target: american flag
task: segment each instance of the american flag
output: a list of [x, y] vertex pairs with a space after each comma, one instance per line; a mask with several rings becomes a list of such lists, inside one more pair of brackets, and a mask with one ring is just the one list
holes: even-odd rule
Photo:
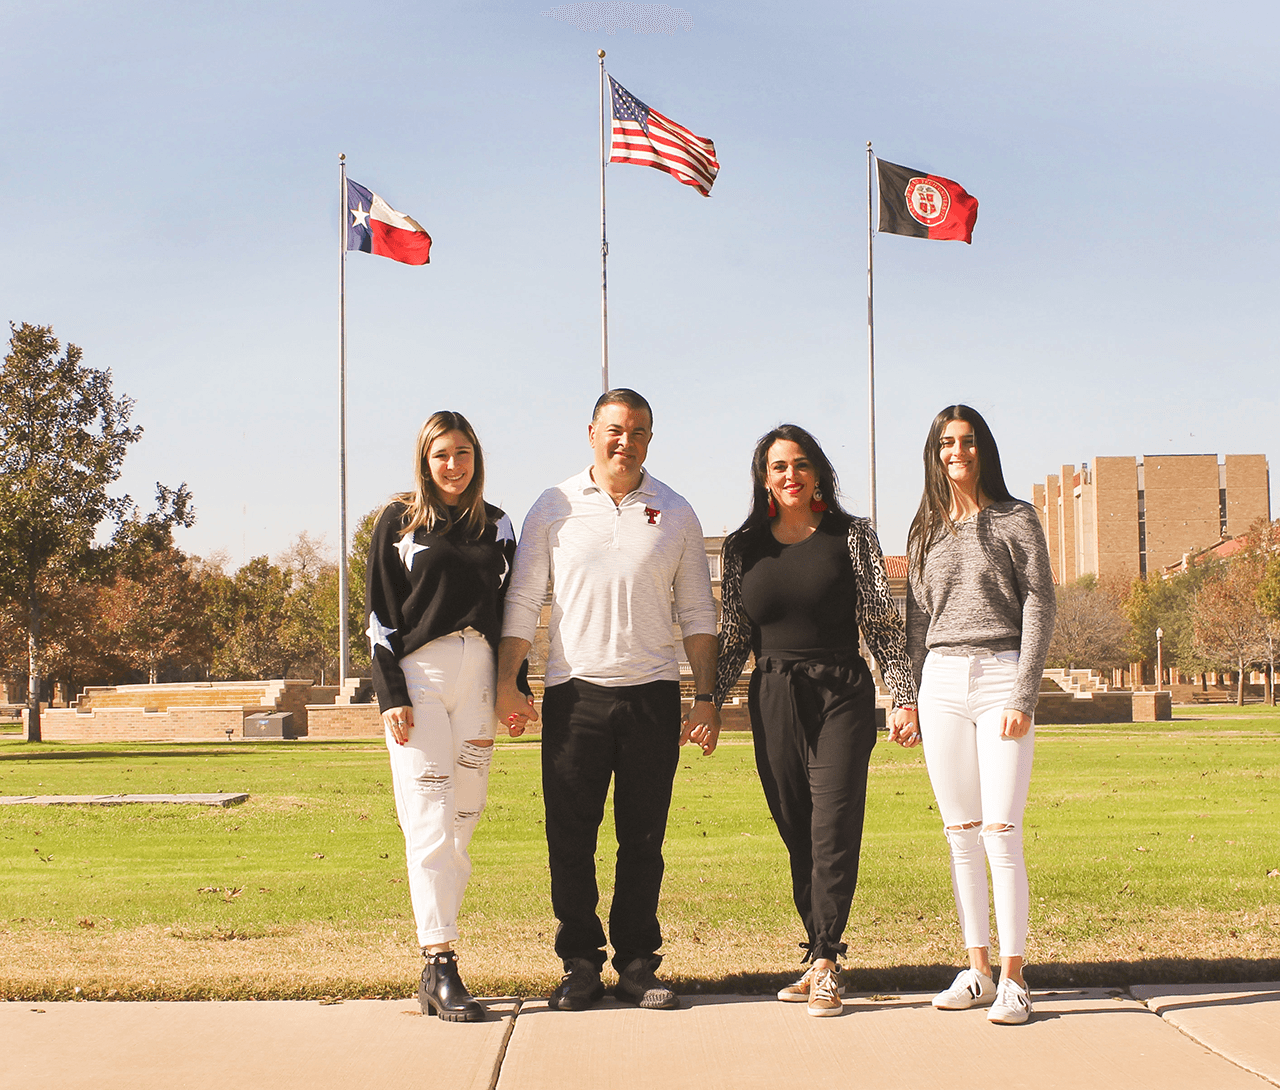
[[636, 98], [610, 76], [612, 103], [612, 133], [610, 162], [644, 165], [668, 172], [680, 182], [694, 187], [707, 197], [719, 169], [713, 142], [671, 121]]

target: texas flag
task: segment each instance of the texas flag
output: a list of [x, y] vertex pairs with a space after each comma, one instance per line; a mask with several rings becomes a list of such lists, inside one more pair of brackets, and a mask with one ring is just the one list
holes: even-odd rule
[[387, 257], [402, 263], [420, 265], [428, 263], [432, 240], [423, 227], [411, 218], [395, 210], [375, 193], [347, 179], [347, 250], [357, 250]]

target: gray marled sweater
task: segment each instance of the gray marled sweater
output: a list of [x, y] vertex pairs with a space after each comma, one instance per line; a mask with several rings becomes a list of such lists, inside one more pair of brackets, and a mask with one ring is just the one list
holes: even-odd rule
[[927, 650], [942, 655], [973, 655], [1020, 651], [1018, 682], [1006, 707], [1034, 715], [1044, 663], [1054, 626], [1056, 602], [1049, 556], [1039, 520], [1031, 507], [1017, 500], [991, 503], [974, 518], [956, 525], [954, 534], [945, 534], [927, 550], [922, 580], [912, 563], [907, 602], [907, 647], [918, 686]]

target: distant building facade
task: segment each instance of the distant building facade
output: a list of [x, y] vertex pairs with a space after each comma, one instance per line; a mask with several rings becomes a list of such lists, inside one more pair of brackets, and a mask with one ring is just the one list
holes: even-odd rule
[[1090, 573], [1101, 579], [1131, 580], [1182, 562], [1185, 555], [1203, 550], [1225, 538], [1243, 535], [1258, 518], [1270, 520], [1268, 464], [1264, 455], [1148, 455], [1144, 457], [1102, 457], [1080, 466], [1066, 465], [1033, 488], [1033, 501], [1044, 528], [1056, 581], [1062, 586]]

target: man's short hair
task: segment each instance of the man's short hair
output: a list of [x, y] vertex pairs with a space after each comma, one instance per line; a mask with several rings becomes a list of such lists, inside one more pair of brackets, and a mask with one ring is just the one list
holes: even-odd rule
[[634, 411], [644, 410], [648, 415], [651, 429], [653, 424], [653, 413], [650, 405], [644, 397], [632, 389], [626, 388], [614, 388], [602, 394], [595, 404], [592, 417], [592, 425], [596, 422], [601, 411], [606, 406], [612, 404], [620, 404]]

